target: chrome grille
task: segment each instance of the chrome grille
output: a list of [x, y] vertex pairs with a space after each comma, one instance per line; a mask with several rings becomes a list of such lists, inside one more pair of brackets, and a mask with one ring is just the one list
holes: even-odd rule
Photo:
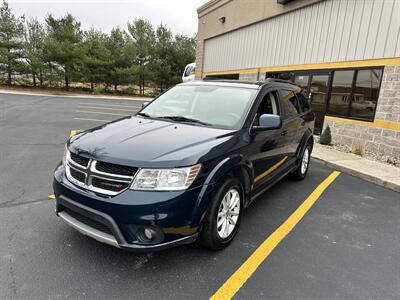
[[94, 192], [101, 195], [114, 196], [129, 188], [130, 185], [138, 169], [138, 168], [113, 164], [86, 158], [68, 151], [67, 154], [66, 175], [69, 181], [78, 186]]

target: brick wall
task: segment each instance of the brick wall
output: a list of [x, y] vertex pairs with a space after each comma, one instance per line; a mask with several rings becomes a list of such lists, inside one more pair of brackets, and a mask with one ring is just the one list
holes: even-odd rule
[[[331, 128], [333, 143], [343, 145], [347, 147], [351, 150], [361, 147], [362, 151], [379, 155], [400, 159], [400, 131], [381, 128], [373, 126], [375, 124], [367, 125], [356, 124], [349, 122], [334, 120], [327, 117], [324, 123], [325, 128], [328, 124]], [[400, 66], [385, 66], [377, 107], [375, 118], [375, 122], [384, 121], [396, 123], [400, 123]]]

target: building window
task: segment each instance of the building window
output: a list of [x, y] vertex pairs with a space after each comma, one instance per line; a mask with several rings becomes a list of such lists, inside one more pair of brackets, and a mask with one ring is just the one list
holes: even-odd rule
[[267, 73], [265, 74], [265, 78], [270, 78], [286, 80], [294, 82], [294, 72], [275, 72], [273, 73]]
[[344, 116], [348, 116], [349, 106], [350, 102], [355, 70], [351, 70], [349, 71], [335, 71], [333, 75], [333, 79], [331, 92], [328, 109], [328, 113], [333, 115]]
[[294, 83], [302, 88], [308, 93], [308, 88], [309, 80], [310, 76], [308, 75], [295, 75], [294, 79]]
[[222, 79], [235, 80], [239, 80], [239, 75], [238, 73], [236, 74], [229, 74], [213, 75], [208, 75], [204, 78], [209, 79], [216, 79], [214, 80]]
[[353, 91], [353, 95], [351, 107], [351, 112], [350, 116], [354, 118], [367, 120], [369, 121], [373, 121], [376, 106], [379, 95], [379, 88], [382, 76], [382, 69], [373, 69], [369, 70], [360, 70], [357, 72], [355, 86]]

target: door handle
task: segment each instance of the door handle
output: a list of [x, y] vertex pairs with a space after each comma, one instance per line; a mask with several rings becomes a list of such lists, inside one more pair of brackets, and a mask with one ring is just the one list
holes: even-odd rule
[[281, 132], [281, 136], [285, 136], [287, 134], [287, 130], [285, 130]]

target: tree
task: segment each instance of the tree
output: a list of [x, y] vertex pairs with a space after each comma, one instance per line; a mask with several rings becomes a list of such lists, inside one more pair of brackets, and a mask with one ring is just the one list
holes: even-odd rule
[[18, 18], [13, 15], [6, 1], [3, 1], [0, 7], [0, 70], [4, 71], [7, 75], [7, 84], [10, 85], [12, 84], [12, 77], [13, 73], [19, 69], [23, 63], [23, 36], [24, 30], [23, 23], [24, 17]]
[[132, 23], [128, 23], [128, 30], [133, 40], [135, 47], [135, 58], [134, 62], [138, 67], [135, 76], [139, 85], [140, 95], [144, 95], [144, 91], [145, 81], [151, 79], [152, 74], [150, 68], [150, 64], [152, 60], [153, 54], [153, 49], [155, 42], [155, 35], [153, 26], [147, 21], [143, 19], [135, 19]]
[[44, 58], [44, 42], [46, 35], [44, 27], [37, 19], [26, 20], [25, 26], [24, 37], [25, 41], [24, 46], [24, 55], [32, 76], [33, 86], [36, 86], [36, 78], [39, 77], [39, 83], [42, 88], [43, 84], [43, 80]]
[[76, 21], [72, 15], [69, 14], [59, 19], [56, 19], [49, 15], [46, 20], [48, 34], [45, 40], [44, 47], [45, 58], [52, 63], [64, 73], [65, 86], [68, 91], [70, 82], [73, 78], [81, 75], [81, 70], [85, 54], [84, 47], [82, 41], [82, 34], [80, 22]]
[[94, 89], [94, 84], [106, 81], [107, 74], [111, 65], [110, 56], [111, 58], [110, 52], [106, 45], [107, 39], [107, 35], [93, 29], [85, 32], [84, 35], [84, 43], [86, 54], [84, 59], [83, 70], [83, 75], [84, 79], [90, 82], [92, 92]]
[[173, 47], [174, 51], [174, 55], [171, 59], [172, 69], [173, 73], [177, 75], [179, 81], [184, 69], [187, 64], [195, 62], [196, 54], [196, 37], [189, 37], [185, 35], [176, 35]]
[[131, 82], [133, 74], [137, 73], [137, 69], [134, 64], [135, 54], [135, 49], [132, 40], [129, 39], [126, 33], [118, 27], [111, 30], [110, 36], [107, 38], [106, 45], [107, 49], [109, 49], [110, 59], [109, 57], [110, 66], [106, 82], [106, 86], [110, 84], [114, 85], [114, 90], [117, 91], [118, 85]]
[[151, 65], [151, 69], [153, 74], [153, 78], [154, 82], [158, 85], [161, 91], [174, 83], [172, 79], [174, 77], [171, 60], [172, 60], [174, 55], [173, 51], [173, 46], [174, 42], [172, 32], [162, 24], [157, 27], [156, 33], [156, 42], [153, 51], [153, 59]]

